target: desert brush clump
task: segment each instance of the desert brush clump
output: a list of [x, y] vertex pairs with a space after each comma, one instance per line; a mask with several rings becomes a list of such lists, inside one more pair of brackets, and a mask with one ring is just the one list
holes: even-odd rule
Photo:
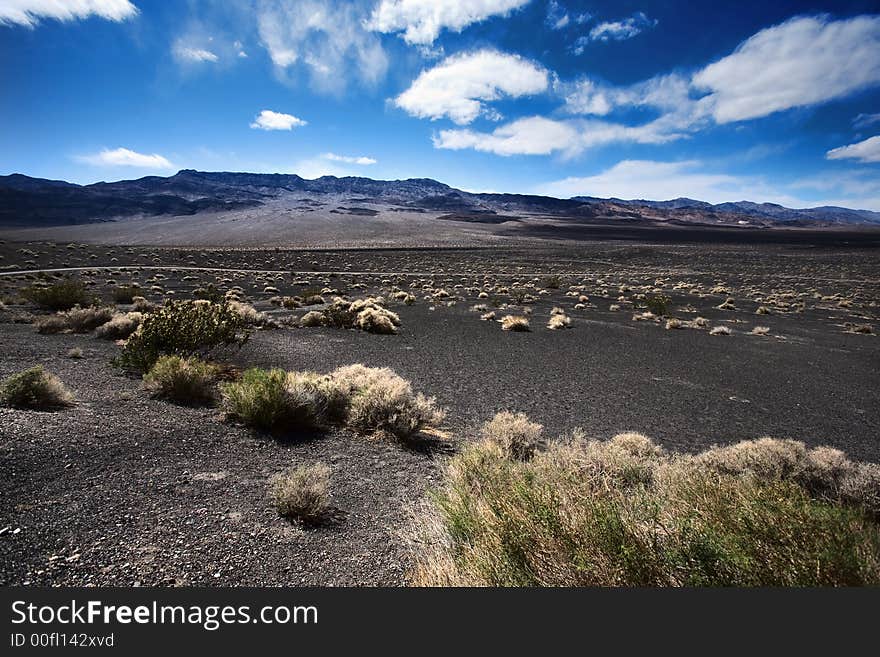
[[531, 422], [524, 413], [515, 413], [508, 411], [501, 411], [482, 427], [480, 433], [481, 439], [498, 447], [505, 456], [510, 459], [527, 461], [532, 458], [542, 441], [542, 425]]
[[144, 386], [153, 396], [165, 399], [181, 404], [198, 404], [210, 402], [214, 399], [214, 389], [218, 371], [216, 367], [197, 358], [184, 358], [174, 355], [165, 355], [160, 357], [143, 377]]
[[76, 306], [66, 311], [60, 311], [54, 315], [38, 320], [36, 325], [38, 333], [47, 334], [64, 332], [81, 333], [88, 333], [109, 321], [114, 315], [113, 309], [109, 307], [88, 307], [84, 308]]
[[92, 295], [88, 293], [84, 283], [69, 279], [45, 286], [34, 286], [23, 289], [21, 293], [24, 298], [41, 307], [55, 311], [69, 310], [75, 306], [85, 307], [91, 305], [94, 300]]
[[127, 338], [137, 330], [144, 317], [143, 313], [134, 311], [126, 313], [115, 313], [110, 320], [97, 328], [95, 333], [98, 338], [109, 340], [118, 340]]
[[312, 465], [292, 467], [286, 472], [273, 475], [269, 480], [268, 493], [271, 500], [280, 515], [309, 523], [317, 522], [326, 515], [329, 509], [329, 487], [331, 470], [326, 464], [317, 463]]
[[547, 324], [547, 328], [551, 330], [557, 330], [571, 327], [571, 319], [562, 312], [553, 312]]
[[322, 378], [311, 373], [289, 373], [281, 369], [268, 369], [252, 368], [245, 371], [239, 380], [221, 385], [222, 405], [228, 416], [256, 429], [272, 432], [320, 428], [326, 421], [331, 392], [329, 382], [325, 384]]
[[370, 368], [359, 364], [340, 368], [327, 375], [310, 372], [286, 372], [280, 369], [265, 370], [254, 368], [247, 370], [239, 380], [221, 385], [223, 407], [229, 416], [257, 429], [273, 432], [320, 428], [332, 424], [345, 425], [360, 433], [385, 435], [396, 438], [406, 438], [425, 428], [438, 425], [444, 417], [443, 411], [437, 407], [435, 400], [413, 392], [411, 384], [387, 368]]
[[300, 319], [300, 325], [308, 327], [319, 326], [327, 326], [335, 328], [355, 328], [368, 332], [380, 334], [396, 334], [401, 322], [398, 315], [384, 307], [384, 299], [380, 297], [369, 297], [350, 301], [341, 297], [335, 297], [322, 311], [310, 311]]
[[38, 365], [12, 375], [0, 382], [0, 405], [21, 409], [48, 410], [70, 406], [74, 401], [73, 395], [55, 375], [45, 370], [42, 366]]
[[668, 454], [642, 434], [619, 434], [609, 441], [588, 440], [578, 431], [566, 440], [555, 441], [526, 461], [512, 458], [493, 441], [484, 439], [466, 446], [447, 464], [444, 482], [412, 516], [411, 540], [415, 557], [414, 584], [430, 586], [764, 586], [877, 585], [880, 581], [880, 527], [876, 510], [880, 465], [851, 463], [841, 452], [827, 448], [806, 449], [800, 442], [765, 439], [709, 450], [697, 456]]
[[372, 368], [356, 364], [336, 369], [330, 376], [335, 386], [342, 390], [343, 396], [348, 400], [345, 416], [346, 425], [361, 433], [384, 435], [399, 439], [407, 438], [425, 428], [440, 425], [446, 413], [437, 406], [435, 399], [413, 391], [410, 383], [388, 368]]
[[145, 372], [164, 354], [183, 356], [203, 355], [218, 347], [243, 344], [248, 338], [242, 317], [226, 303], [217, 304], [205, 301], [167, 301], [161, 309], [145, 315], [137, 330], [127, 339], [117, 363], [123, 367]]
[[141, 291], [139, 286], [129, 285], [131, 286], [118, 286], [113, 289], [112, 294], [114, 302], [118, 304], [130, 304], [134, 303], [134, 299], [139, 295]]
[[503, 331], [525, 332], [530, 331], [530, 325], [529, 320], [526, 316], [506, 315], [501, 320], [501, 327]]
[[732, 332], [731, 329], [725, 326], [716, 326], [710, 329], [709, 334], [714, 336], [719, 335], [731, 335]]

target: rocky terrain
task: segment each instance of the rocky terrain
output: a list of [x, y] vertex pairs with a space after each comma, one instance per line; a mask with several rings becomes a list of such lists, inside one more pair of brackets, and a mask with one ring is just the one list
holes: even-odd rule
[[[651, 245], [609, 241], [569, 246], [552, 245], [486, 249], [358, 250], [223, 249], [128, 247], [38, 242], [0, 244], [0, 379], [37, 363], [58, 375], [77, 398], [73, 407], [51, 412], [0, 408], [0, 583], [140, 585], [405, 584], [412, 561], [401, 537], [409, 507], [437, 484], [444, 460], [498, 410], [525, 411], [552, 439], [578, 426], [597, 439], [628, 429], [643, 432], [671, 450], [688, 452], [766, 435], [841, 448], [853, 459], [880, 462], [880, 348], [880, 280], [876, 249], [794, 245], [717, 244]], [[20, 297], [25, 286], [68, 279], [80, 280], [105, 303], [113, 303], [113, 289], [136, 282], [150, 302], [191, 298], [209, 285], [221, 291], [238, 287], [255, 309], [274, 319], [278, 327], [255, 330], [245, 347], [215, 356], [238, 369], [255, 366], [324, 372], [353, 363], [392, 368], [420, 391], [434, 396], [449, 413], [440, 431], [419, 444], [401, 444], [357, 435], [345, 428], [272, 437], [226, 420], [216, 407], [177, 405], [150, 397], [140, 380], [110, 364], [120, 347], [91, 333], [40, 335], [34, 325], [49, 314]], [[381, 294], [402, 322], [395, 336], [297, 323], [314, 306], [287, 309], [271, 300], [315, 288], [355, 298]], [[265, 494], [268, 477], [288, 467], [321, 461], [331, 466], [332, 517], [312, 528], [280, 517]], [[668, 316], [645, 316], [644, 299], [657, 294], [669, 298]], [[529, 318], [529, 332], [505, 332], [497, 320], [507, 313]], [[571, 321], [569, 329], [547, 329], [553, 308], [561, 308]], [[393, 299], [400, 290], [415, 297], [411, 305]]]

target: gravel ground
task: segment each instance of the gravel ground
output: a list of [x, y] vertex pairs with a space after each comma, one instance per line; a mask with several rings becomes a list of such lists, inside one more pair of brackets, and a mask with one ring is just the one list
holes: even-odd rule
[[[285, 316], [268, 303], [263, 287], [271, 282], [288, 295], [307, 285], [302, 274], [185, 271], [185, 267], [336, 271], [306, 276], [309, 285], [330, 285], [354, 295], [387, 291], [393, 285], [418, 292], [415, 306], [393, 305], [404, 323], [398, 336], [383, 336], [321, 327], [256, 331], [243, 349], [225, 356], [239, 367], [256, 365], [325, 371], [353, 362], [390, 367], [447, 408], [451, 443], [469, 439], [497, 409], [521, 410], [543, 424], [550, 438], [580, 425], [593, 437], [606, 438], [621, 430], [640, 430], [672, 449], [688, 451], [768, 434], [839, 447], [854, 458], [880, 462], [880, 350], [877, 336], [846, 333], [847, 322], [877, 322], [878, 270], [875, 250], [727, 247], [717, 249], [600, 244], [556, 251], [356, 252], [315, 253], [150, 251], [152, 265], [173, 267], [157, 282], [180, 298], [206, 282], [241, 285], [258, 309]], [[15, 290], [36, 275], [15, 275], [0, 280], [8, 306], [0, 315], [0, 377], [41, 362], [67, 384], [79, 401], [73, 408], [48, 414], [0, 408], [0, 583], [45, 585], [393, 585], [405, 583], [408, 559], [399, 537], [407, 507], [437, 481], [446, 450], [421, 449], [371, 440], [342, 430], [278, 440], [224, 422], [215, 409], [181, 407], [148, 398], [139, 382], [108, 365], [119, 347], [87, 335], [38, 335], [22, 318], [34, 308], [16, 304]], [[278, 517], [266, 498], [266, 478], [290, 465], [319, 461], [332, 465], [333, 518], [322, 526], [304, 527]], [[477, 284], [519, 282], [543, 272], [563, 274], [562, 289], [547, 289], [531, 307], [532, 332], [504, 333], [496, 322], [482, 322], [470, 306], [501, 299], [476, 299]], [[706, 330], [664, 330], [663, 323], [633, 321], [633, 308], [610, 311], [622, 282], [651, 284], [662, 277], [676, 316], [688, 321], [698, 314], [733, 330], [732, 336], [710, 336]], [[8, 270], [62, 266], [120, 267], [128, 251], [54, 247], [5, 244], [0, 249]], [[760, 294], [809, 291], [836, 297], [810, 300], [805, 311], [754, 315]], [[109, 277], [121, 282], [132, 272], [101, 270], [76, 274], [103, 290]], [[554, 305], [565, 307], [573, 328], [553, 332], [543, 327]], [[590, 299], [585, 309], [573, 309], [577, 299], [564, 295], [569, 284], [583, 284]], [[671, 288], [679, 281], [700, 286], [700, 296]], [[729, 295], [736, 300], [736, 312], [714, 308]], [[756, 324], [771, 328], [767, 337], [747, 334]], [[82, 360], [66, 357], [72, 346], [84, 349]], [[717, 283], [729, 287], [728, 295], [706, 292]], [[424, 298], [443, 286], [450, 298]], [[142, 268], [140, 280], [156, 272]]]

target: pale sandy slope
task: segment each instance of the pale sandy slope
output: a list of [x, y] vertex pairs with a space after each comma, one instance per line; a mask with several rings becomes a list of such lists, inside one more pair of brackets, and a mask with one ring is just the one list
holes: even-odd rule
[[[498, 225], [439, 220], [440, 212], [414, 212], [393, 210], [391, 206], [322, 197], [323, 205], [314, 209], [289, 201], [278, 200], [262, 206], [229, 212], [205, 213], [196, 215], [126, 218], [111, 222], [29, 229], [0, 229], [0, 238], [18, 241], [44, 240], [115, 244], [214, 246], [291, 246], [314, 247], [397, 246], [467, 246], [496, 243], [500, 238], [495, 234], [516, 224], [509, 223]], [[369, 216], [332, 212], [341, 206], [374, 209], [380, 214]]]

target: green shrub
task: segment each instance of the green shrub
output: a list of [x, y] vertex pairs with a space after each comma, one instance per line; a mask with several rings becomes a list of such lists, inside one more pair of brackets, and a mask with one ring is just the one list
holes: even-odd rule
[[78, 305], [83, 307], [91, 305], [95, 299], [87, 292], [86, 287], [81, 281], [66, 280], [44, 287], [29, 287], [22, 290], [22, 296], [32, 302], [44, 308], [57, 311], [70, 309]]
[[73, 403], [73, 396], [56, 376], [44, 370], [43, 366], [36, 366], [12, 375], [0, 383], [0, 405], [18, 408], [44, 410], [68, 406]]
[[657, 316], [665, 316], [669, 314], [669, 309], [671, 302], [670, 298], [660, 294], [648, 296], [644, 301], [644, 307]]
[[558, 275], [552, 275], [545, 278], [543, 282], [544, 287], [551, 289], [559, 289], [562, 284], [562, 278]]
[[[622, 434], [607, 442], [587, 441], [579, 434], [568, 441], [556, 442], [527, 461], [511, 459], [496, 443], [487, 440], [465, 447], [448, 465], [443, 486], [433, 494], [420, 515], [414, 515], [412, 537], [417, 550], [414, 582], [423, 585], [553, 586], [803, 586], [880, 584], [880, 526], [864, 501], [870, 497], [870, 474], [877, 466], [850, 463], [851, 481], [861, 480], [861, 493], [847, 497], [842, 484], [836, 488], [827, 483], [840, 477], [840, 455], [811, 451], [813, 466], [788, 466], [812, 460], [793, 453], [789, 445], [743, 443], [736, 454], [711, 450], [697, 457], [668, 455], [641, 434]], [[805, 467], [813, 484], [803, 484]], [[827, 482], [816, 488], [816, 478]]]
[[217, 368], [196, 358], [182, 358], [171, 354], [160, 357], [144, 377], [144, 387], [155, 396], [183, 404], [196, 404], [210, 402], [214, 397], [214, 386], [218, 373]]
[[318, 428], [325, 423], [332, 393], [325, 377], [312, 373], [288, 373], [280, 369], [263, 370], [258, 368], [252, 368], [244, 372], [241, 380], [221, 385], [223, 405], [229, 416], [257, 429], [274, 432]]
[[310, 466], [302, 466], [291, 468], [288, 472], [274, 475], [269, 481], [269, 496], [280, 515], [298, 519], [305, 522], [316, 522], [326, 515], [329, 507], [329, 490], [330, 468], [321, 462]]
[[219, 346], [240, 345], [246, 341], [248, 335], [244, 328], [244, 319], [227, 304], [214, 304], [204, 301], [167, 301], [161, 309], [144, 316], [140, 326], [127, 341], [118, 360], [120, 366], [145, 372], [164, 354], [186, 357], [208, 353]]
[[119, 286], [114, 289], [112, 294], [114, 302], [118, 304], [130, 304], [134, 303], [134, 298], [142, 293], [139, 286], [131, 286]]

